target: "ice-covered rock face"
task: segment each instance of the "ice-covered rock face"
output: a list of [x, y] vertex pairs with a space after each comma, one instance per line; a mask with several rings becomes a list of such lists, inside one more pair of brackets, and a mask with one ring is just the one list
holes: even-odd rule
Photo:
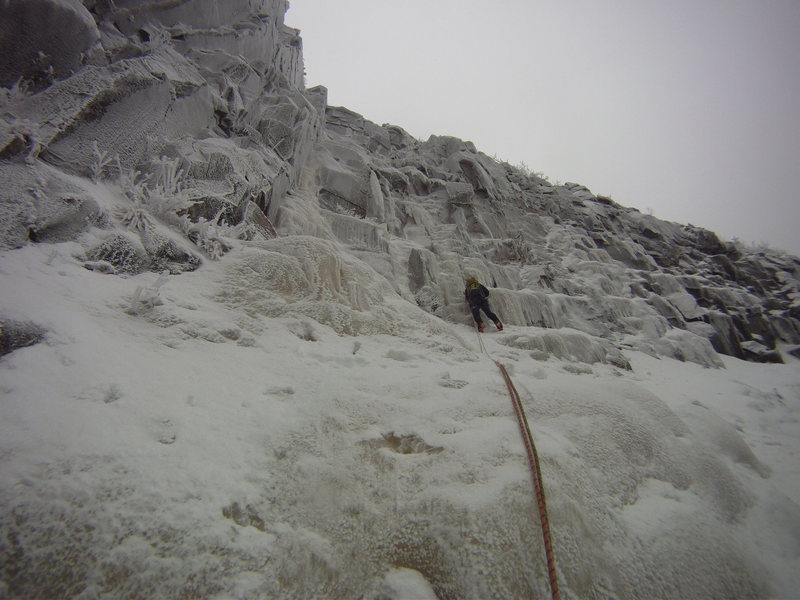
[[[199, 249], [216, 259], [230, 247], [220, 234], [251, 240], [298, 234], [333, 240], [385, 278], [395, 293], [445, 321], [469, 322], [462, 292], [465, 277], [475, 276], [492, 289], [491, 302], [507, 324], [548, 328], [577, 330], [605, 344], [717, 366], [716, 352], [761, 361], [780, 360], [775, 342], [800, 343], [798, 309], [800, 264], [794, 257], [745, 255], [707, 231], [660, 220], [623, 207], [576, 184], [557, 185], [481, 154], [470, 142], [440, 135], [420, 143], [396, 125], [379, 126], [347, 108], [327, 106], [325, 88], [303, 89], [301, 42], [297, 31], [283, 25], [286, 0], [212, 0], [90, 2], [39, 0], [29, 3], [11, 1], [0, 7], [10, 49], [0, 67], [3, 82], [0, 178], [8, 183], [0, 189], [1, 243], [5, 247], [77, 236], [92, 227], [141, 229], [161, 218], [188, 236], [186, 255]], [[116, 206], [98, 207], [61, 173], [116, 185], [122, 197]], [[161, 268], [159, 260], [143, 260], [144, 268]], [[90, 258], [98, 256], [98, 242], [86, 248]], [[100, 249], [116, 244], [117, 237], [99, 244]], [[566, 337], [550, 349], [572, 343]]]
[[[620, 206], [578, 184], [552, 185], [544, 179], [496, 161], [477, 151], [472, 144], [454, 138], [434, 136], [422, 144], [395, 126], [378, 127], [350, 110], [328, 107], [325, 136], [308, 166], [317, 176], [306, 180], [305, 194], [315, 194], [322, 214], [336, 238], [389, 278], [401, 294], [446, 320], [469, 321], [462, 294], [464, 278], [475, 275], [492, 289], [491, 303], [507, 324], [559, 329], [568, 327], [614, 344], [711, 366], [721, 366], [715, 352], [753, 360], [780, 361], [775, 342], [800, 343], [800, 323], [797, 318], [800, 263], [795, 257], [780, 255], [744, 255], [732, 244], [724, 244], [710, 231], [663, 221]], [[550, 349], [571, 344], [567, 335]]]
[[60, 206], [56, 199], [63, 192], [41, 182], [37, 163], [46, 163], [65, 173], [101, 180], [125, 180], [128, 184], [127, 196], [140, 199], [146, 177], [159, 178], [159, 156], [179, 161], [181, 180], [172, 179], [172, 193], [179, 187], [192, 207], [192, 221], [213, 220], [232, 226], [247, 224], [247, 237], [275, 235], [267, 213], [298, 179], [299, 170], [318, 135], [320, 124], [317, 108], [304, 96], [301, 43], [296, 31], [283, 25], [286, 0], [234, 0], [222, 3], [209, 0], [187, 0], [174, 2], [45, 0], [4, 2], [0, 7], [1, 28], [0, 83], [0, 176], [12, 182], [0, 192], [0, 209], [3, 216], [2, 247], [17, 247], [27, 238], [35, 239], [39, 221], [72, 217], [72, 229], [85, 229], [87, 213]]

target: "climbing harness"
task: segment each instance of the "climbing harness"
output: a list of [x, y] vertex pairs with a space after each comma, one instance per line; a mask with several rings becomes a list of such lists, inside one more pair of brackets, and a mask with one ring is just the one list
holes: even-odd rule
[[[557, 575], [548, 519], [545, 494], [538, 455], [519, 394], [515, 387], [507, 370], [503, 364], [492, 359], [502, 375], [510, 396], [528, 458], [539, 514], [545, 551], [548, 575], [553, 600], [560, 600]], [[491, 358], [484, 344], [476, 324], [476, 330], [481, 350], [487, 357]]]

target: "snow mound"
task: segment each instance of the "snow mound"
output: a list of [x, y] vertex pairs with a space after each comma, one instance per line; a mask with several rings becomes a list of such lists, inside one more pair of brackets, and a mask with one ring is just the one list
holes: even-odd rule
[[[753, 478], [759, 480], [769, 472], [744, 446], [738, 431], [717, 419], [707, 429], [692, 427], [660, 399], [636, 385], [627, 383], [594, 383], [577, 393], [541, 384], [529, 413], [544, 447], [543, 468], [548, 489], [552, 529], [556, 532], [559, 563], [577, 598], [601, 595], [652, 597], [761, 597], [769, 594], [769, 582], [751, 551], [739, 543], [744, 529], [735, 525], [744, 521], [756, 502], [750, 487]], [[580, 565], [590, 563], [597, 566], [594, 580], [584, 579]], [[626, 539], [610, 553], [607, 545], [594, 540]], [[649, 573], [645, 582], [642, 573]]]

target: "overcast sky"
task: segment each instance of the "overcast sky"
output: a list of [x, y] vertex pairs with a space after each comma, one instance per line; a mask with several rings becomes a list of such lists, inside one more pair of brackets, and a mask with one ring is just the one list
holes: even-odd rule
[[573, 181], [660, 218], [709, 228], [723, 237], [770, 245], [800, 254], [800, 0], [292, 0], [285, 23], [302, 31], [307, 86], [326, 85], [329, 105], [344, 106], [375, 122], [397, 124], [422, 140], [434, 133], [473, 141], [481, 152], [544, 174], [553, 182]]

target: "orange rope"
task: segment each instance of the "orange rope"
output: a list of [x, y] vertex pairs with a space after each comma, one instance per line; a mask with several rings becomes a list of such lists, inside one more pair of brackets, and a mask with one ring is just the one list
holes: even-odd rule
[[550, 535], [549, 522], [547, 514], [545, 495], [538, 456], [524, 411], [520, 397], [504, 365], [496, 361], [494, 361], [502, 374], [510, 395], [520, 429], [530, 465], [535, 493], [538, 507], [545, 549], [546, 559], [551, 592], [553, 600], [560, 600], [555, 562]]
[[[545, 550], [548, 575], [552, 599], [560, 600], [557, 575], [548, 519], [544, 489], [539, 460], [520, 397], [504, 365], [494, 360], [503, 377], [510, 395], [528, 457], [540, 519]], [[475, 327], [481, 351], [489, 358], [489, 354], [484, 344], [477, 323]]]

